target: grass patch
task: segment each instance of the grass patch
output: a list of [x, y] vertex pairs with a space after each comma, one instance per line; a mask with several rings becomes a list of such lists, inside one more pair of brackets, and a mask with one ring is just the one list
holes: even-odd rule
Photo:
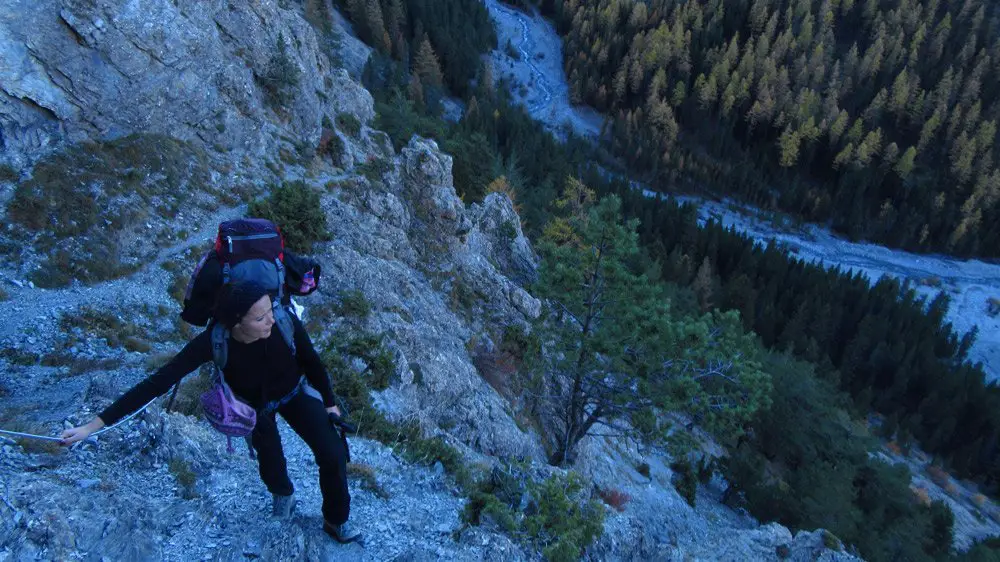
[[270, 220], [279, 226], [288, 246], [292, 251], [305, 253], [309, 252], [314, 243], [331, 239], [328, 228], [326, 216], [321, 207], [320, 191], [301, 181], [294, 182], [286, 182], [274, 188], [267, 198], [255, 200], [248, 207], [248, 215]]
[[113, 314], [88, 307], [83, 307], [75, 312], [63, 314], [59, 321], [60, 327], [63, 332], [75, 335], [77, 331], [81, 332], [81, 337], [86, 338], [96, 337], [104, 339], [109, 346], [135, 352], [146, 353], [152, 348], [144, 338], [148, 331]]
[[372, 306], [362, 291], [354, 289], [339, 292], [339, 304], [333, 309], [338, 316], [354, 318], [361, 320], [368, 318], [372, 310]]
[[337, 127], [352, 137], [357, 137], [360, 133], [362, 125], [358, 118], [353, 114], [345, 112], [341, 112], [336, 117], [336, 121]]
[[170, 472], [181, 487], [181, 494], [184, 499], [193, 499], [200, 496], [195, 490], [195, 486], [197, 482], [197, 476], [191, 468], [190, 463], [184, 459], [176, 458], [172, 458], [168, 463], [168, 468]]
[[363, 489], [367, 490], [382, 499], [390, 499], [390, 494], [378, 483], [374, 468], [368, 465], [353, 463], [347, 464], [347, 473], [348, 479], [357, 481]]
[[380, 157], [369, 156], [365, 163], [357, 166], [357, 171], [372, 183], [381, 182], [383, 178], [391, 169], [391, 165], [388, 159]]
[[15, 182], [19, 180], [20, 174], [14, 168], [9, 165], [0, 165], [0, 182]]
[[41, 355], [39, 354], [17, 348], [7, 347], [0, 350], [0, 357], [13, 365], [24, 366], [33, 366], [38, 364], [41, 359]]
[[197, 373], [191, 374], [182, 379], [175, 398], [170, 410], [186, 415], [199, 416], [203, 412], [200, 400], [201, 395], [209, 390], [212, 385], [212, 375], [214, 367], [208, 364], [201, 367]]
[[[7, 430], [46, 436], [57, 436], [51, 429], [43, 424], [25, 421], [20, 418], [32, 408], [27, 406], [10, 408], [0, 412], [0, 426]], [[66, 449], [54, 441], [17, 437], [12, 438], [26, 453], [50, 454], [51, 455], [64, 453]]]
[[64, 376], [76, 376], [95, 371], [111, 369], [117, 366], [120, 362], [110, 359], [99, 359], [80, 356], [64, 351], [59, 351], [46, 354], [39, 359], [39, 363], [44, 366], [53, 367], [60, 367], [65, 369]]
[[31, 178], [18, 184], [8, 207], [8, 218], [23, 228], [29, 238], [22, 241], [44, 257], [41, 266], [29, 276], [39, 286], [50, 287], [66, 286], [75, 278], [87, 284], [114, 278], [136, 271], [140, 263], [123, 263], [119, 239], [123, 232], [143, 222], [156, 211], [170, 219], [191, 197], [192, 193], [211, 192], [208, 160], [204, 152], [184, 142], [161, 135], [144, 134], [129, 136], [107, 142], [79, 144], [45, 158], [35, 166]]

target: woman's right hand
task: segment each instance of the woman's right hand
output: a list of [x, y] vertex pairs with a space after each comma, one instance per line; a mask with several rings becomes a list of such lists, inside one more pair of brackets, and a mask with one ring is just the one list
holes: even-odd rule
[[66, 446], [83, 440], [106, 425], [100, 417], [95, 417], [92, 421], [86, 424], [65, 430], [60, 436], [62, 440], [60, 444]]

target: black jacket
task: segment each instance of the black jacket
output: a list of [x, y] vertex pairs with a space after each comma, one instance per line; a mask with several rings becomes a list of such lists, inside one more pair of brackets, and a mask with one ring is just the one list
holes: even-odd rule
[[[293, 318], [296, 353], [292, 353], [275, 325], [269, 337], [245, 345], [230, 337], [228, 341], [228, 360], [223, 372], [227, 383], [239, 398], [259, 411], [268, 401], [282, 398], [294, 389], [303, 373], [310, 385], [319, 391], [327, 408], [337, 404], [327, 373], [299, 319]], [[154, 398], [165, 393], [185, 376], [204, 364], [213, 360], [211, 345], [211, 327], [193, 339], [161, 369], [136, 385], [98, 415], [106, 425], [111, 425], [133, 412]]]

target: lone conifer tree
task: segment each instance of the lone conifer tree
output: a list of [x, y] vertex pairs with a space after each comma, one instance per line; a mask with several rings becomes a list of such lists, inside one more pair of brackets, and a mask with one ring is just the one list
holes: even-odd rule
[[[636, 220], [622, 221], [620, 200], [613, 195], [595, 202], [593, 192], [572, 178], [556, 205], [565, 213], [547, 226], [539, 249], [543, 259], [535, 291], [548, 305], [537, 327], [545, 347], [535, 368], [541, 369], [547, 386], [540, 399], [541, 410], [550, 425], [551, 464], [572, 462], [577, 443], [600, 424], [618, 435], [631, 431], [639, 415], [649, 419], [651, 408], [685, 411], [708, 428], [719, 431], [723, 438], [738, 433], [753, 413], [768, 400], [770, 381], [753, 358], [755, 347], [753, 336], [744, 333], [737, 313], [711, 313], [700, 318], [673, 318], [663, 288], [630, 268], [638, 256]], [[642, 429], [645, 434], [659, 434], [655, 427]]]

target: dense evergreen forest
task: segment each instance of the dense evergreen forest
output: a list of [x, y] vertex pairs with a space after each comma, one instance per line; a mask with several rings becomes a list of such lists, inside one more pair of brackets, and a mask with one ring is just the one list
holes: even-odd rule
[[747, 0], [694, 2], [669, 0], [540, 0], [542, 11], [554, 19], [564, 40], [564, 64], [573, 100], [590, 104], [610, 116], [608, 132], [617, 153], [664, 190], [690, 187], [738, 195], [757, 205], [785, 210], [811, 221], [829, 221], [838, 231], [915, 251], [939, 251], [965, 255], [1000, 257], [1000, 175], [997, 168], [997, 120], [1000, 115], [1000, 7], [982, 0]]
[[[454, 48], [448, 41], [469, 46], [474, 38], [449, 38], [448, 33], [478, 33], [471, 24], [432, 36], [428, 20], [414, 17], [408, 0], [368, 0], [384, 13], [401, 6], [400, 47], [390, 46], [372, 55], [363, 77], [376, 99], [377, 127], [388, 132], [398, 148], [413, 134], [434, 138], [454, 159], [454, 185], [466, 202], [479, 201], [490, 191], [501, 191], [512, 197], [532, 238], [544, 245], [553, 238], [553, 224], [566, 215], [565, 202], [592, 190], [611, 222], [617, 209], [620, 228], [633, 229], [642, 247], [625, 261], [629, 277], [668, 303], [670, 317], [682, 323], [716, 310], [735, 311], [748, 340], [740, 350], [767, 376], [770, 395], [736, 417], [738, 425], [715, 430], [730, 454], [715, 465], [731, 484], [731, 499], [763, 519], [775, 519], [796, 528], [827, 528], [869, 560], [955, 560], [949, 552], [953, 523], [950, 510], [940, 502], [923, 502], [910, 489], [910, 473], [871, 457], [880, 437], [895, 440], [905, 448], [916, 440], [942, 466], [977, 482], [990, 494], [1000, 492], [1000, 389], [985, 384], [982, 371], [964, 360], [973, 336], [959, 339], [943, 321], [947, 296], [924, 302], [907, 286], [886, 279], [872, 286], [862, 277], [803, 263], [773, 246], [765, 248], [712, 222], [699, 228], [694, 208], [646, 198], [595, 166], [594, 147], [576, 138], [560, 144], [508, 96], [505, 84], [495, 84], [488, 67], [445, 66], [440, 54]], [[435, 76], [445, 85], [459, 81], [466, 109], [458, 124], [442, 121]], [[455, 0], [437, 14], [467, 13], [470, 22], [481, 22], [486, 10], [477, 0]], [[995, 560], [995, 543], [983, 543], [958, 559]], [[882, 412], [882, 424], [868, 424], [870, 410]], [[373, 9], [350, 12], [356, 23], [363, 20]], [[632, 424], [641, 428], [646, 418], [633, 415]], [[621, 203], [603, 204], [613, 195]], [[484, 41], [477, 49], [493, 48]]]

